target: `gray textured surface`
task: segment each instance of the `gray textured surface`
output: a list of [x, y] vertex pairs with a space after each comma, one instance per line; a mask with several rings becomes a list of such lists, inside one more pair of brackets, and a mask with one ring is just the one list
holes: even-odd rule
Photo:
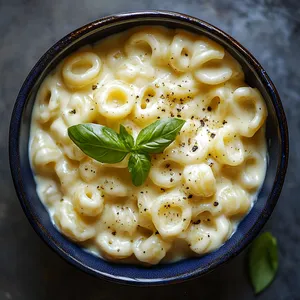
[[11, 111], [19, 89], [27, 74], [37, 60], [53, 43], [72, 30], [88, 22], [109, 14], [131, 10], [154, 9], [167, 9], [190, 14], [203, 19], [221, 28], [233, 36], [251, 51], [262, 64], [270, 75], [278, 89], [283, 101], [289, 123], [291, 142], [290, 163], [285, 185], [280, 200], [266, 229], [271, 230], [279, 240], [280, 254], [280, 266], [278, 275], [275, 281], [258, 299], [300, 299], [300, 198], [300, 177], [298, 173], [300, 166], [300, 141], [299, 137], [300, 121], [300, 60], [299, 56], [300, 40], [300, 4], [297, 0], [231, 1], [162, 0], [75, 0], [71, 1], [15, 0], [0, 0], [0, 151], [0, 246], [0, 299], [88, 299], [163, 299], [254, 299], [245, 271], [244, 253], [226, 265], [200, 279], [172, 286], [146, 289], [122, 286], [95, 279], [77, 270], [62, 260], [39, 239], [27, 221], [17, 199], [10, 176], [7, 151], [8, 129]]

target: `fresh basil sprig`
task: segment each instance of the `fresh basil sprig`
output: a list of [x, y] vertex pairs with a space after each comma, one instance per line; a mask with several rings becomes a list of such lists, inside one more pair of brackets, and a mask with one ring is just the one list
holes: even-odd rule
[[87, 155], [100, 162], [107, 163], [117, 163], [123, 160], [129, 152], [123, 141], [120, 137], [120, 135], [110, 128], [101, 125], [95, 124], [79, 124], [68, 128], [68, 134], [72, 141]]
[[122, 125], [120, 125], [120, 134], [119, 132], [120, 137], [122, 140], [126, 148], [127, 148], [130, 152], [131, 150], [134, 146], [134, 138], [127, 132], [126, 128]]
[[262, 291], [274, 280], [278, 267], [278, 257], [277, 242], [275, 236], [274, 238], [270, 232], [266, 232], [262, 234], [251, 244], [248, 255], [248, 269], [251, 282], [253, 287], [256, 294]]
[[135, 186], [139, 186], [142, 185], [148, 176], [151, 166], [151, 158], [149, 154], [147, 153], [132, 153], [130, 156], [128, 163], [128, 167], [130, 174], [131, 172], [132, 181]]
[[171, 119], [166, 119], [157, 121], [151, 124], [145, 128], [141, 130], [141, 131], [137, 137], [135, 148], [138, 151], [149, 153], [160, 153], [164, 151], [164, 149], [172, 143], [176, 137], [177, 134], [181, 129], [185, 121], [178, 119], [174, 118], [169, 121]]
[[151, 165], [151, 158], [149, 154], [154, 153], [160, 153], [175, 140], [176, 136], [186, 121], [175, 118], [169, 119], [159, 120], [153, 123], [141, 130], [136, 140], [129, 134], [124, 126], [120, 124], [120, 132], [118, 133], [110, 128], [96, 124], [79, 124], [68, 128], [68, 134], [72, 141], [87, 155], [100, 162], [113, 164], [122, 161], [130, 152], [130, 157], [128, 163], [128, 168], [131, 175], [133, 184], [136, 186], [142, 185], [148, 176]]

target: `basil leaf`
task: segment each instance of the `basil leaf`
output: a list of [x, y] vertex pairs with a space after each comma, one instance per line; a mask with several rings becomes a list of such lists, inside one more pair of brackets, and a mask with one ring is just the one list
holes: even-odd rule
[[169, 119], [158, 120], [140, 131], [136, 141], [135, 150], [150, 153], [160, 153], [175, 140], [176, 136], [181, 129], [185, 122], [185, 121], [180, 119], [174, 118]]
[[248, 263], [248, 268], [249, 274], [255, 293], [259, 293], [265, 289], [273, 280], [276, 274], [278, 267], [278, 256], [277, 243], [276, 238], [273, 237], [271, 233], [265, 232], [258, 237], [251, 245], [249, 250]]
[[132, 181], [135, 186], [139, 186], [142, 185], [148, 176], [150, 170], [151, 164], [151, 159], [149, 154], [137, 153], [132, 153], [129, 159], [128, 163], [128, 167], [129, 171], [131, 174]]
[[159, 153], [164, 151], [164, 149], [172, 143], [181, 129], [185, 122], [184, 120], [173, 118], [171, 119], [159, 120], [141, 130], [134, 145], [134, 138], [129, 134], [124, 126], [120, 124], [120, 134], [107, 127], [96, 124], [80, 124], [68, 128], [68, 134], [72, 141], [86, 154], [97, 161], [105, 163], [117, 163], [123, 160], [129, 152], [131, 155], [128, 164], [129, 171], [131, 174], [133, 184], [137, 186], [142, 185], [148, 176], [151, 165], [151, 159], [148, 153]]
[[127, 132], [126, 128], [122, 125], [120, 125], [120, 131], [119, 135], [127, 149], [129, 150], [127, 151], [131, 151], [132, 147], [133, 149], [134, 144], [134, 140], [132, 136]]
[[129, 152], [124, 144], [122, 140], [117, 133], [113, 130], [107, 127], [101, 125], [95, 124], [79, 124], [68, 128], [68, 134], [72, 141], [86, 154], [96, 160], [103, 163], [116, 163], [122, 161]]

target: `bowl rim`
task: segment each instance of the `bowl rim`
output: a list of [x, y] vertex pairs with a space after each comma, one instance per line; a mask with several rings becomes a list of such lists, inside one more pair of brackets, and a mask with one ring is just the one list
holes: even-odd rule
[[[278, 200], [283, 185], [288, 163], [289, 147], [289, 139], [287, 122], [282, 104], [278, 93], [274, 85], [266, 72], [250, 52], [232, 37], [218, 28], [200, 19], [181, 13], [163, 10], [146, 10], [114, 14], [104, 17], [83, 26], [66, 35], [47, 50], [34, 66], [25, 80], [18, 94], [12, 113], [9, 132], [9, 159], [11, 172], [16, 192], [21, 205], [26, 216], [35, 231], [48, 246], [56, 253], [72, 265], [89, 274], [102, 279], [125, 284], [136, 285], [161, 285], [178, 282], [194, 278], [207, 273], [238, 255], [257, 235], [269, 218]], [[49, 238], [45, 232], [45, 228], [34, 218], [29, 205], [27, 205], [26, 197], [21, 185], [22, 179], [20, 165], [19, 144], [19, 140], [23, 111], [30, 93], [36, 82], [43, 72], [44, 66], [49, 64], [54, 57], [73, 43], [79, 41], [81, 37], [94, 30], [103, 26], [113, 26], [123, 21], [130, 21], [144, 18], [157, 19], [161, 18], [175, 22], [180, 22], [189, 23], [207, 32], [211, 32], [220, 39], [231, 45], [254, 69], [259, 79], [262, 83], [272, 102], [276, 113], [276, 117], [279, 121], [279, 129], [281, 141], [279, 152], [280, 157], [273, 186], [265, 205], [264, 210], [259, 216], [256, 223], [251, 228], [251, 234], [249, 234], [239, 241], [239, 245], [227, 256], [223, 254], [205, 268], [192, 270], [191, 272], [172, 277], [164, 278], [155, 281], [139, 279], [138, 280], [126, 277], [119, 277], [106, 273], [102, 273], [77, 260], [72, 256], [61, 249], [55, 241]]]

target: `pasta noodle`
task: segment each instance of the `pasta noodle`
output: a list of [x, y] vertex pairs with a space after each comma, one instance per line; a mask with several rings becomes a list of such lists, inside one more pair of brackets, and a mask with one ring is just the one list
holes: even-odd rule
[[184, 193], [179, 193], [176, 191], [172, 191], [171, 193], [165, 194], [154, 200], [151, 208], [151, 212], [152, 220], [156, 228], [162, 237], [168, 238], [169, 237], [173, 237], [180, 234], [182, 232], [188, 227], [191, 217], [191, 208], [188, 202]]
[[98, 110], [101, 115], [109, 119], [121, 119], [126, 117], [130, 113], [133, 108], [134, 102], [133, 92], [130, 87], [130, 86], [121, 81], [114, 81], [109, 84], [99, 90], [95, 96], [95, 98], [98, 104]]
[[131, 256], [133, 252], [132, 245], [131, 241], [125, 236], [117, 236], [111, 233], [107, 232], [102, 232], [104, 233], [100, 233], [97, 237], [96, 242], [100, 249], [103, 253], [103, 255], [111, 259], [120, 259], [125, 258]]
[[225, 241], [228, 236], [230, 232], [230, 223], [228, 219], [224, 216], [213, 218], [208, 214], [202, 214], [202, 216], [192, 223], [187, 231], [187, 237], [186, 239], [189, 244], [190, 248], [195, 252], [199, 254], [206, 253], [215, 249], [221, 245]]
[[156, 264], [160, 262], [165, 256], [170, 247], [170, 243], [161, 239], [158, 235], [154, 234], [153, 234], [149, 237], [140, 237], [136, 240], [134, 244], [133, 249], [134, 254], [138, 260], [147, 263], [152, 264]]
[[[243, 70], [237, 61], [220, 45], [206, 37], [182, 30], [153, 26], [134, 28], [106, 38], [92, 45], [85, 46], [67, 57], [45, 78], [38, 90], [32, 117], [29, 153], [40, 199], [45, 205], [55, 225], [65, 236], [103, 258], [114, 261], [139, 263], [150, 265], [168, 262], [193, 255], [203, 255], [220, 247], [233, 233], [239, 222], [251, 208], [263, 183], [266, 170], [266, 143], [264, 126], [267, 116], [267, 108], [259, 91], [245, 83]], [[151, 166], [148, 178], [143, 185], [136, 187], [132, 184], [128, 170], [129, 155], [120, 162], [112, 164], [98, 162], [84, 154], [68, 137], [68, 127], [83, 123], [91, 123], [104, 125], [118, 132], [121, 124], [136, 139], [141, 130], [157, 120], [165, 118], [180, 118], [186, 121], [176, 139], [161, 153], [151, 155]]]
[[185, 181], [185, 185], [188, 187], [192, 194], [196, 195], [197, 196], [207, 197], [211, 196], [215, 193], [216, 187], [216, 180], [212, 171], [210, 167], [207, 165], [203, 163], [204, 164], [192, 165], [186, 166], [183, 173], [183, 177]]
[[93, 217], [98, 215], [102, 212], [103, 208], [103, 199], [104, 195], [102, 195], [96, 187], [92, 185], [82, 185], [77, 187], [73, 195], [73, 201], [76, 211], [81, 214], [87, 216], [91, 216]]
[[37, 170], [42, 173], [49, 172], [53, 172], [53, 169], [56, 165], [58, 161], [62, 156], [61, 150], [56, 146], [54, 142], [49, 135], [41, 130], [38, 130], [33, 141], [31, 146], [34, 165]]
[[80, 53], [75, 53], [67, 58], [64, 63], [62, 70], [62, 74], [64, 81], [66, 85], [72, 88], [81, 88], [85, 86], [94, 82], [98, 75], [101, 69], [101, 61], [99, 57], [95, 53], [89, 52], [78, 52]]
[[75, 211], [73, 206], [71, 202], [67, 200], [64, 200], [57, 206], [54, 217], [56, 223], [64, 234], [73, 240], [80, 242], [90, 239], [95, 236], [96, 231], [93, 225], [88, 223], [88, 220], [85, 221], [83, 217], [82, 217]]

